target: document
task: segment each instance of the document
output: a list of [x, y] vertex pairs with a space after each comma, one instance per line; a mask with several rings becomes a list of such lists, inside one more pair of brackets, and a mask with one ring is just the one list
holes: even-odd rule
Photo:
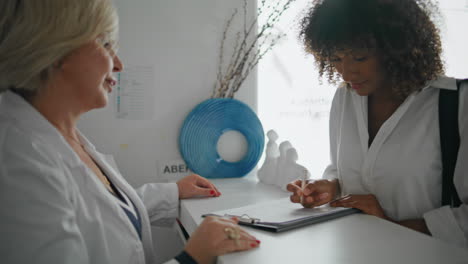
[[273, 232], [281, 232], [308, 225], [340, 217], [354, 213], [360, 212], [360, 210], [352, 208], [331, 207], [327, 204], [319, 207], [311, 208], [304, 208], [299, 204], [290, 202], [289, 197], [280, 199], [246, 206], [232, 209], [224, 210], [206, 214], [203, 215], [203, 217], [212, 215], [217, 216], [236, 217], [240, 219], [238, 224]]

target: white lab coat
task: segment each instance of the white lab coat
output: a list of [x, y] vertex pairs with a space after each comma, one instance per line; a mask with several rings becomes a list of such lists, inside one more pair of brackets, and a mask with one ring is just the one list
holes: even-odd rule
[[[89, 168], [83, 163], [56, 129], [46, 119], [21, 97], [8, 91], [0, 96], [0, 200], [2, 205], [0, 209], [0, 263], [100, 263], [154, 263], [153, 245], [150, 227], [150, 222], [165, 225], [173, 222], [178, 212], [178, 190], [176, 184], [147, 184], [135, 191], [125, 180], [118, 171], [110, 157], [99, 153], [87, 139], [81, 136], [85, 148], [113, 183], [131, 199], [140, 215], [142, 224], [142, 241], [139, 237], [134, 227], [114, 196], [109, 193]], [[172, 259], [170, 263], [179, 263]]]
[[338, 178], [344, 194], [375, 194], [387, 216], [395, 220], [416, 219], [424, 218], [432, 236], [468, 248], [468, 107], [468, 85], [464, 84], [460, 89], [459, 112], [459, 126], [461, 142], [454, 178], [454, 182], [463, 204], [458, 208], [441, 207], [441, 178], [442, 168], [439, 132], [438, 103], [439, 89], [456, 89], [455, 79], [444, 77], [440, 77], [422, 90], [409, 96], [389, 119], [381, 127], [369, 148], [368, 143], [367, 97], [359, 95], [353, 91], [342, 87], [338, 89], [333, 100], [330, 119], [330, 132], [331, 164], [326, 168], [323, 177], [329, 179]]

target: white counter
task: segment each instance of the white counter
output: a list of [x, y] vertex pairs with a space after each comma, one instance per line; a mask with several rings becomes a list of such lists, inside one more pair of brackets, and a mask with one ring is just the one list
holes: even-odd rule
[[[228, 264], [269, 263], [306, 263], [329, 264], [379, 264], [412, 263], [431, 264], [468, 263], [468, 250], [459, 248], [420, 233], [372, 216], [361, 214], [354, 214], [326, 222], [312, 225], [279, 234], [243, 227], [261, 241], [260, 247], [246, 252], [232, 253], [218, 258], [218, 263]], [[212, 181], [222, 193], [221, 197], [184, 200], [181, 202], [180, 221], [190, 235], [202, 220], [201, 215], [207, 213], [225, 209], [234, 208], [289, 196], [290, 195], [276, 187], [262, 184], [251, 178], [238, 178], [234, 179], [217, 179]]]

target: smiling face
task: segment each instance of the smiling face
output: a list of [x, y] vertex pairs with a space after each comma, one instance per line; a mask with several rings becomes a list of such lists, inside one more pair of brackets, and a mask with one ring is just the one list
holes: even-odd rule
[[111, 43], [102, 38], [97, 39], [85, 44], [73, 51], [61, 61], [59, 74], [63, 84], [61, 88], [68, 96], [72, 97], [75, 104], [84, 112], [88, 111], [92, 109], [99, 108], [106, 106], [108, 102], [108, 95], [117, 82], [112, 73], [119, 72], [123, 69], [123, 65], [118, 56], [116, 55]]
[[383, 69], [376, 53], [368, 50], [351, 50], [353, 51], [342, 52], [338, 52], [333, 56], [331, 56], [329, 60], [331, 64], [341, 76], [344, 81], [358, 94], [362, 96], [366, 96], [371, 95], [377, 92], [381, 92], [385, 89], [387, 89], [387, 85], [385, 81], [385, 73]]

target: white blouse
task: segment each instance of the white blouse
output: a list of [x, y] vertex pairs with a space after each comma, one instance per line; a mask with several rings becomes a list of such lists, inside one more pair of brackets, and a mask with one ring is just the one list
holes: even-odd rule
[[386, 215], [395, 220], [418, 219], [424, 218], [431, 233], [435, 237], [468, 248], [468, 87], [465, 82], [460, 89], [459, 112], [459, 127], [461, 140], [454, 180], [462, 204], [459, 208], [441, 207], [442, 176], [442, 168], [439, 132], [438, 103], [439, 89], [456, 89], [455, 78], [441, 77], [431, 83], [421, 91], [410, 95], [381, 127], [369, 148], [367, 96], [361, 96], [349, 89], [340, 86], [334, 97], [330, 115], [330, 130], [331, 164], [326, 168], [323, 177], [329, 179], [338, 178], [342, 189], [342, 194], [372, 194], [376, 196]]

